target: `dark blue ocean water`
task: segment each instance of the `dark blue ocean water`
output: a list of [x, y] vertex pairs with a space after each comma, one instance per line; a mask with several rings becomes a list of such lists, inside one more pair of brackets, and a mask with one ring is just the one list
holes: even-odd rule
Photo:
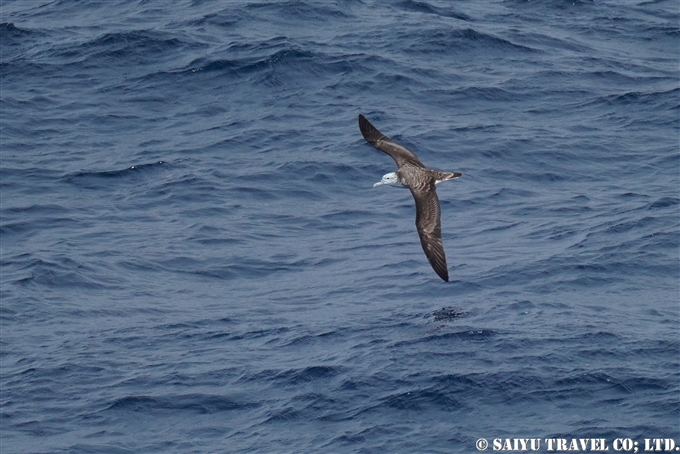
[[[204, 452], [471, 453], [478, 438], [605, 438], [612, 453], [614, 439], [674, 438], [680, 445], [680, 168], [679, 7], [677, 1], [561, 0], [530, 1], [356, 0], [316, 1], [94, 1], [3, 0], [0, 7], [1, 107], [1, 453], [195, 453]], [[410, 191], [371, 186], [396, 166], [364, 141], [356, 124], [360, 111], [387, 135], [413, 149], [428, 166], [465, 174], [438, 187], [451, 282], [443, 283], [430, 268], [418, 242]]]

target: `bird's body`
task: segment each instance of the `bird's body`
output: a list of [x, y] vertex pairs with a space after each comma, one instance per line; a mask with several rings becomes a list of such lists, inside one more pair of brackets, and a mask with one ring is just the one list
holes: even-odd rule
[[440, 206], [435, 187], [437, 183], [459, 177], [463, 174], [456, 172], [441, 172], [425, 167], [414, 153], [393, 141], [374, 127], [363, 115], [359, 114], [359, 126], [362, 134], [367, 141], [377, 149], [391, 156], [395, 161], [398, 167], [397, 172], [384, 175], [382, 181], [373, 185], [392, 184], [400, 184], [409, 188], [415, 200], [416, 208], [416, 225], [423, 249], [433, 269], [444, 281], [448, 281], [448, 272], [445, 254], [441, 237], [441, 221]]

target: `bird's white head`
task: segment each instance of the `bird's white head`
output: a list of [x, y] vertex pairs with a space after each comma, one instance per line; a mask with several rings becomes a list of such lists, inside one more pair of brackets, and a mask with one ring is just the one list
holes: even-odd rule
[[385, 174], [380, 182], [375, 183], [373, 186], [376, 187], [382, 185], [399, 185], [400, 183], [398, 179], [397, 174], [394, 172], [386, 174]]

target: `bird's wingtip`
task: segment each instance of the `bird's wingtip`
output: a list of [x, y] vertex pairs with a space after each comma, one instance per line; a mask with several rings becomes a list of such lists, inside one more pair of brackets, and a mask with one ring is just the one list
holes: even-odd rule
[[365, 131], [369, 130], [372, 125], [370, 123], [364, 115], [360, 113], [358, 116], [358, 121], [359, 127], [362, 132]]
[[384, 137], [382, 133], [362, 114], [359, 114], [358, 119], [359, 128], [365, 140], [372, 144]]

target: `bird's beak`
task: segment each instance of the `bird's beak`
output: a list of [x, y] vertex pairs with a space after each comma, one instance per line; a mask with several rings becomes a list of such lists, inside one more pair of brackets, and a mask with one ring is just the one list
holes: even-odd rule
[[373, 185], [373, 187], [376, 187], [385, 184], [382, 181], [380, 182], [378, 182]]

